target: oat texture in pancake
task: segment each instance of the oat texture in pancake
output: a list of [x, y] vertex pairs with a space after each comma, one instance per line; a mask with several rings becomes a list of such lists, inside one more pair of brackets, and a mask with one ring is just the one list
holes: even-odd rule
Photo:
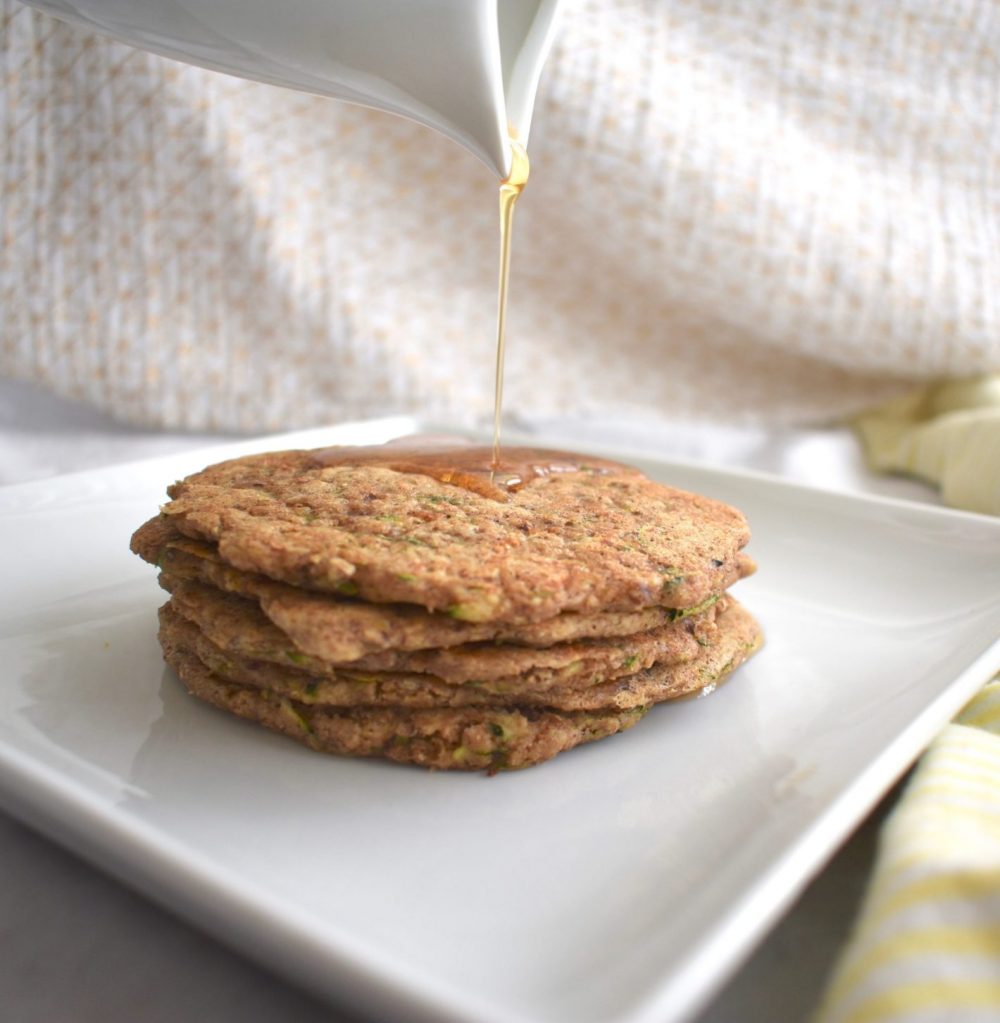
[[337, 709], [304, 705], [268, 690], [229, 683], [214, 675], [199, 659], [181, 648], [166, 648], [165, 658], [191, 694], [213, 705], [291, 737], [319, 751], [350, 756], [375, 756], [429, 768], [497, 771], [532, 766], [580, 744], [611, 736], [637, 723], [645, 709], [568, 713], [528, 707], [406, 709], [373, 707]]
[[679, 662], [693, 659], [713, 632], [717, 601], [700, 613], [633, 636], [577, 641], [544, 648], [485, 643], [435, 650], [378, 653], [342, 665], [315, 658], [295, 646], [287, 635], [265, 617], [256, 603], [197, 583], [174, 582], [164, 575], [164, 586], [173, 594], [173, 608], [195, 622], [216, 644], [230, 652], [255, 659], [300, 666], [319, 674], [336, 674], [345, 670], [379, 671], [392, 670], [433, 674], [455, 684], [482, 681], [495, 682], [517, 678], [539, 688], [568, 683], [578, 688], [663, 661]]
[[515, 681], [502, 691], [485, 684], [454, 685], [427, 674], [349, 671], [333, 676], [234, 654], [216, 645], [193, 623], [168, 604], [161, 609], [160, 639], [165, 650], [177, 648], [197, 657], [214, 674], [224, 681], [267, 690], [302, 704], [332, 707], [385, 706], [418, 708], [523, 705], [567, 711], [634, 709], [695, 693], [718, 684], [755, 651], [762, 640], [759, 626], [742, 607], [733, 600], [720, 616], [713, 638], [691, 662], [658, 665], [581, 688], [570, 687], [541, 689]]

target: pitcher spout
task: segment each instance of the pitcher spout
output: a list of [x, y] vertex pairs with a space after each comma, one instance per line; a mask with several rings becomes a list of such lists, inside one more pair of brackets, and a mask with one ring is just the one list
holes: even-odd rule
[[510, 128], [526, 143], [540, 71], [551, 45], [558, 0], [106, 0], [25, 0], [30, 6], [152, 52], [238, 76], [328, 96], [402, 115], [442, 132], [473, 153], [504, 179], [510, 170]]

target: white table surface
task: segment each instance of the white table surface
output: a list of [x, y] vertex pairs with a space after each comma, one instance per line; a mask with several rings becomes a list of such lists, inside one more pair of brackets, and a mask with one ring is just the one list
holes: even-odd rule
[[[4, 814], [0, 813], [0, 1015], [6, 1023], [154, 1023], [196, 1020], [237, 1023], [361, 1023], [358, 1016], [321, 1003], [177, 919]], [[846, 937], [873, 860], [878, 825], [896, 797], [892, 792], [834, 858], [696, 1023], [792, 1023], [806, 1020], [839, 947]], [[662, 456], [759, 469], [815, 486], [883, 494], [930, 503], [938, 500], [932, 490], [912, 481], [874, 477], [864, 469], [854, 438], [844, 429], [802, 430], [661, 427], [564, 421], [543, 426], [546, 437], [571, 438], [582, 448], [589, 442], [644, 447]], [[56, 398], [30, 385], [0, 379], [0, 485], [205, 446], [227, 437], [145, 431], [118, 424], [92, 409]]]

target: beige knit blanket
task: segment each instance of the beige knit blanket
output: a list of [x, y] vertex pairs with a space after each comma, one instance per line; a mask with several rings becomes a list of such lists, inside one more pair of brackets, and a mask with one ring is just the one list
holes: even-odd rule
[[[866, 2], [852, 0], [567, 0], [560, 35], [543, 78], [530, 147], [532, 174], [516, 222], [506, 407], [528, 420], [567, 414], [815, 421], [852, 413], [930, 378], [969, 375], [1000, 367], [1000, 13], [990, 0]], [[469, 154], [422, 127], [355, 107], [214, 74], [132, 50], [2, 0], [0, 138], [3, 142], [0, 373], [45, 383], [137, 423], [260, 430], [406, 410], [461, 422], [487, 419], [491, 412], [497, 233], [496, 182]]]

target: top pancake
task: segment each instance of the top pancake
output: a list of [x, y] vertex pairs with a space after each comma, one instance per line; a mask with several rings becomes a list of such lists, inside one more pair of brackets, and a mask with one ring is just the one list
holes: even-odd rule
[[307, 589], [359, 596], [365, 601], [409, 603], [471, 622], [538, 622], [567, 611], [590, 613], [651, 607], [689, 608], [721, 592], [740, 574], [738, 554], [750, 535], [742, 513], [714, 500], [657, 484], [630, 467], [581, 469], [533, 479], [503, 501], [425, 476], [374, 465], [324, 465], [309, 451], [288, 451], [241, 458], [210, 467], [172, 486], [164, 514], [184, 535], [216, 543], [219, 557], [230, 566]]

